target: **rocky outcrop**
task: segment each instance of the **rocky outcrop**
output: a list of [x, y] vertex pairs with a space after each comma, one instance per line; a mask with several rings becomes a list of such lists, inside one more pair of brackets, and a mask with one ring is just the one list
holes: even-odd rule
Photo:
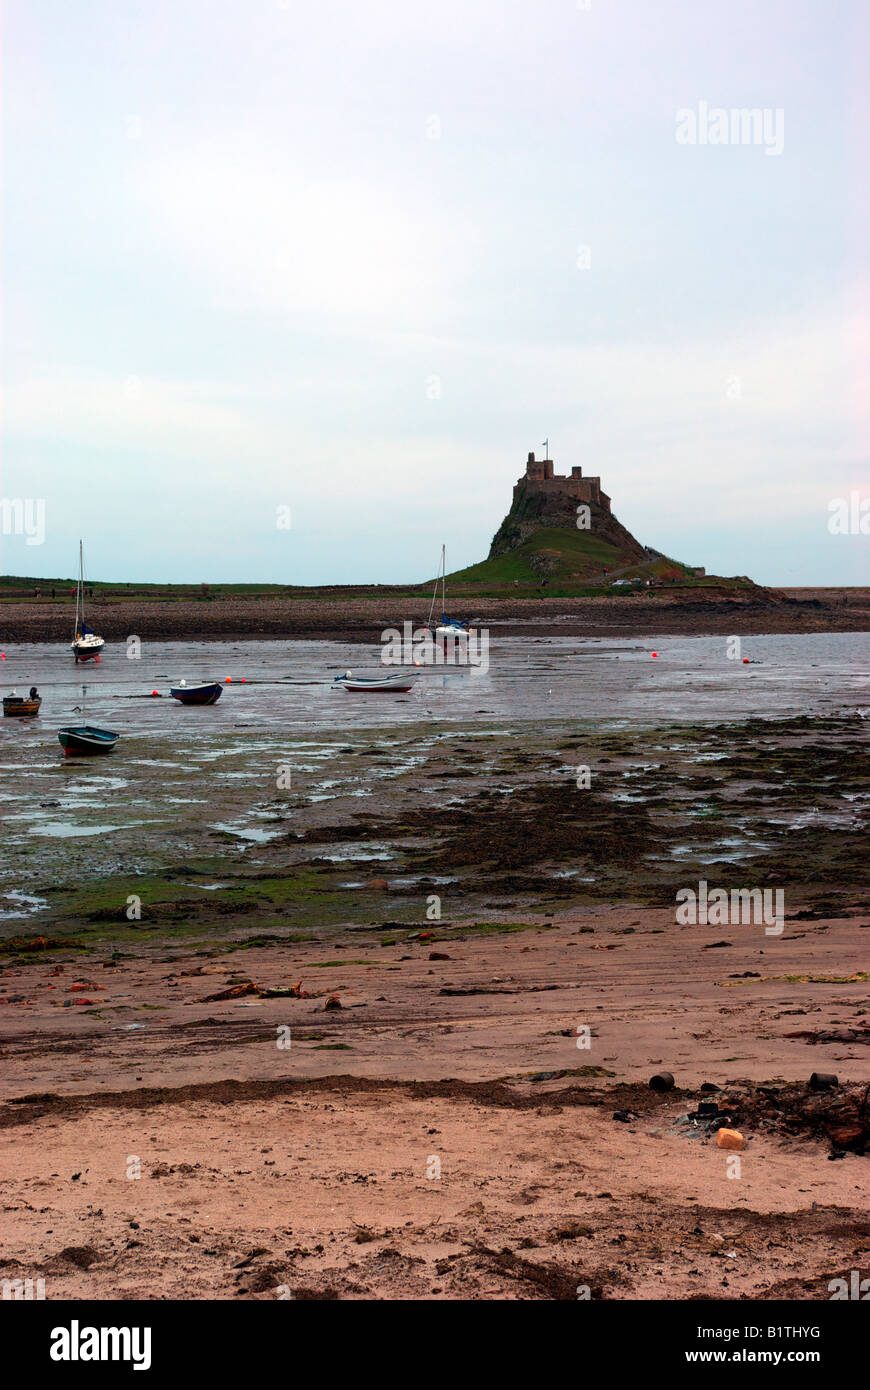
[[[516, 485], [512, 506], [493, 538], [489, 554], [492, 559], [519, 548], [537, 532], [551, 528], [562, 529], [577, 534], [578, 504], [576, 499], [558, 486], [530, 482], [524, 478]], [[650, 559], [644, 547], [617, 519], [608, 508], [595, 501], [580, 504], [589, 508], [589, 534], [611, 545], [621, 554], [625, 565]], [[542, 559], [547, 551], [541, 550]]]

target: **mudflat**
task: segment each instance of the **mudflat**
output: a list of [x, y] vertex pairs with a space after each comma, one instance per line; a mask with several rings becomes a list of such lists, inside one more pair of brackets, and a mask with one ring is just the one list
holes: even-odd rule
[[[313, 789], [316, 737], [292, 787], [267, 799], [245, 780], [264, 756], [257, 744], [178, 808], [178, 831], [152, 825], [141, 795], [138, 822], [89, 852], [100, 873], [88, 876], [84, 841], [48, 837], [32, 877], [23, 835], [9, 847], [38, 907], [1, 923], [2, 1102], [0, 1108], [5, 1278], [45, 1278], [48, 1297], [825, 1298], [829, 1282], [870, 1259], [866, 1152], [870, 1135], [870, 918], [866, 910], [867, 721], [848, 711], [788, 719], [579, 732], [573, 721], [479, 729], [431, 725], [355, 732], [340, 754], [356, 776], [328, 797]], [[679, 920], [677, 893], [713, 886], [768, 889], [771, 914], [734, 922]], [[231, 828], [253, 797], [269, 835], [244, 842]], [[744, 1137], [737, 1154], [716, 1144], [724, 1123]], [[659, 1093], [647, 1083], [659, 1071], [673, 1072], [675, 1088]], [[836, 1087], [813, 1091], [811, 1073], [836, 1073]]]

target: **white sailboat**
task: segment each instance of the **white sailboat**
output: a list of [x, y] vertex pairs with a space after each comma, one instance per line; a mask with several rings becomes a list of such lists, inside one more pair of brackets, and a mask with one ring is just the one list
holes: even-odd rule
[[444, 640], [453, 639], [467, 640], [472, 630], [469, 624], [460, 620], [449, 618], [446, 611], [446, 545], [442, 545], [440, 573], [436, 578], [434, 591], [427, 624], [427, 628], [431, 631], [432, 616], [437, 596], [439, 578], [441, 583], [442, 593], [442, 614], [441, 623], [434, 630], [434, 636], [438, 639]]
[[82, 542], [80, 539], [80, 553], [79, 574], [76, 591], [76, 607], [74, 637], [70, 645], [75, 655], [76, 662], [98, 657], [105, 644], [104, 640], [89, 628], [85, 620], [84, 597], [83, 552]]

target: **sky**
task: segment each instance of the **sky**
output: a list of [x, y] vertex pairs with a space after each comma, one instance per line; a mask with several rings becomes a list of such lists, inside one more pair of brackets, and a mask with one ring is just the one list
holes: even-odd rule
[[[530, 452], [548, 440], [556, 471], [599, 475], [617, 516], [642, 542], [711, 571], [782, 585], [868, 583], [867, 536], [829, 532], [832, 502], [870, 494], [867, 373], [870, 122], [866, 60], [870, 13], [858, 0], [735, 0], [729, 6], [689, 0], [146, 0], [4, 0], [0, 22], [0, 497], [44, 504], [44, 539], [0, 521], [0, 570], [30, 576], [73, 574], [81, 535], [91, 577], [122, 581], [334, 583], [423, 581], [434, 573], [445, 541], [451, 570], [484, 558]], [[742, 127], [730, 111], [764, 112], [767, 123]]]

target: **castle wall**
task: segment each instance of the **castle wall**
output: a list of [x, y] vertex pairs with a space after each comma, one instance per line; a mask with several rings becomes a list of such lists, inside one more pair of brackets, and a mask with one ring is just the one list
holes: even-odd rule
[[518, 481], [514, 489], [514, 503], [518, 501], [521, 494], [537, 493], [556, 503], [563, 501], [568, 504], [595, 503], [610, 511], [610, 498], [601, 491], [600, 477], [582, 477], [582, 468], [574, 467], [570, 476], [554, 475], [552, 460], [536, 460], [533, 453], [528, 456], [526, 474]]

